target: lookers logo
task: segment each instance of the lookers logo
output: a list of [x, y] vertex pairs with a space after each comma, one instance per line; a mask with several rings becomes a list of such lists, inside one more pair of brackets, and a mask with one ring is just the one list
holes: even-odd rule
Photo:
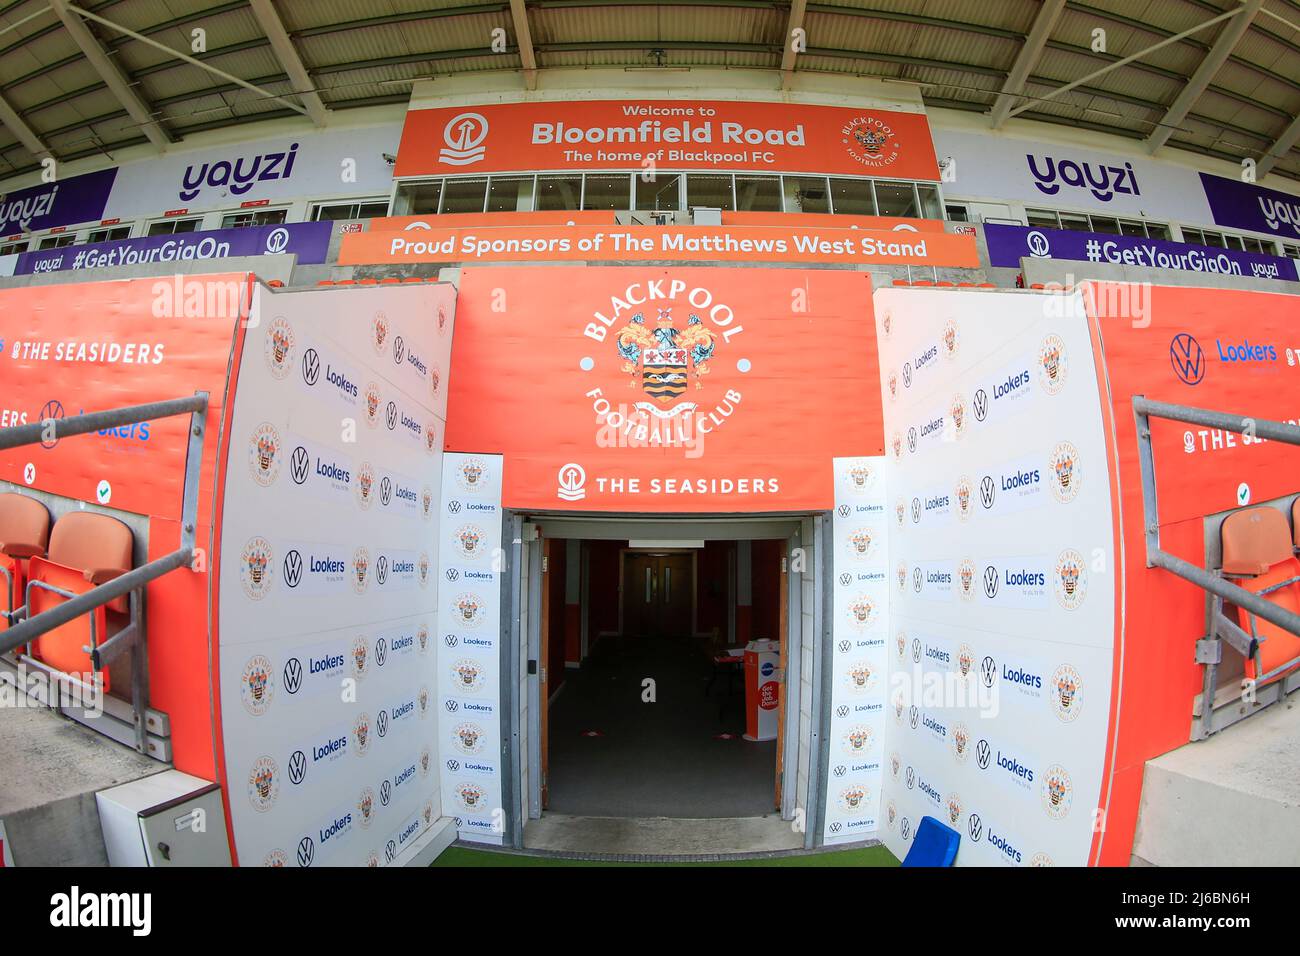
[[1026, 154], [1028, 168], [1039, 191], [1050, 196], [1055, 196], [1060, 192], [1062, 185], [1086, 190], [1099, 201], [1108, 202], [1116, 195], [1141, 195], [1131, 163], [1126, 163], [1122, 166], [1110, 166], [1070, 160], [1057, 160], [1049, 156], [1041, 157], [1045, 170], [1039, 170], [1039, 159], [1032, 154]]
[[232, 160], [222, 159], [215, 162], [187, 166], [182, 176], [182, 188], [177, 192], [180, 199], [188, 201], [197, 197], [205, 187], [224, 188], [236, 196], [242, 196], [251, 190], [256, 183], [291, 178], [299, 144], [293, 142], [287, 152], [269, 152], [248, 157], [236, 157]]

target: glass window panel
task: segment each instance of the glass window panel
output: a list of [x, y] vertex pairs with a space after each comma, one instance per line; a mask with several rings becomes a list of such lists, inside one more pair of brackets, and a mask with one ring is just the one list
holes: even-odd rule
[[532, 211], [534, 177], [530, 176], [519, 177], [515, 176], [509, 177], [493, 176], [490, 180], [487, 201], [487, 212]]
[[909, 183], [877, 182], [875, 186], [879, 215], [916, 218], [918, 214], [916, 199], [913, 185]]
[[1270, 248], [1266, 249], [1261, 241], [1252, 237], [1243, 237], [1243, 242], [1247, 251], [1262, 254], [1271, 254], [1273, 250]]
[[1104, 234], [1120, 234], [1120, 228], [1119, 223], [1115, 218], [1100, 216], [1090, 216], [1092, 232]]
[[281, 224], [286, 220], [287, 210], [283, 209], [276, 210], [266, 210], [235, 213], [224, 216], [222, 222], [222, 228], [239, 228]]
[[1146, 237], [1146, 232], [1143, 222], [1137, 222], [1121, 220], [1119, 224], [1121, 234], [1125, 236]]
[[9, 243], [11, 244], [0, 245], [0, 255], [8, 255], [21, 253], [26, 251], [28, 242], [25, 240], [19, 242]]
[[1060, 227], [1058, 215], [1054, 211], [1031, 209], [1026, 209], [1026, 214], [1029, 225], [1034, 227], [1055, 229]]
[[690, 208], [704, 207], [721, 209], [729, 211], [734, 209], [731, 174], [691, 174], [687, 177], [687, 201]]
[[681, 177], [676, 174], [657, 174], [648, 182], [638, 173], [635, 178], [636, 209], [651, 211], [671, 211], [681, 209]]
[[541, 176], [537, 177], [535, 208], [539, 210], [576, 210], [580, 208], [582, 185], [582, 177], [576, 176]]
[[1204, 245], [1219, 248], [1225, 248], [1224, 235], [1206, 230], [1202, 233], [1204, 240]]
[[827, 180], [822, 177], [805, 177], [787, 176], [782, 178], [786, 212], [827, 213], [831, 210], [828, 199], [829, 194]]
[[1091, 231], [1089, 220], [1086, 215], [1068, 213], [1060, 213], [1061, 228], [1066, 230], [1083, 231]]
[[487, 178], [462, 179], [452, 178], [446, 180], [443, 185], [441, 204], [439, 211], [443, 213], [483, 213], [487, 188]]
[[946, 217], [949, 221], [960, 222], [968, 222], [969, 219], [967, 207], [960, 205], [946, 205], [945, 210]]
[[935, 186], [917, 183], [917, 190], [920, 202], [920, 213], [923, 219], [943, 219], [942, 206], [939, 199], [938, 190]]
[[407, 186], [400, 187], [401, 195], [399, 199], [398, 208], [402, 208], [402, 200], [408, 203], [409, 214], [418, 215], [438, 214], [443, 186], [443, 180], [436, 180]]
[[778, 212], [782, 210], [780, 177], [752, 176], [735, 176], [736, 207], [741, 211], [757, 211]]
[[42, 239], [38, 247], [40, 250], [60, 248], [72, 245], [75, 241], [75, 234], [63, 234]]
[[1190, 244], [1205, 245], [1204, 237], [1200, 230], [1183, 227], [1182, 230], [1183, 242]]
[[589, 175], [584, 178], [583, 210], [631, 210], [630, 189], [631, 174], [613, 174], [611, 175]]
[[198, 229], [201, 219], [197, 218], [189, 219], [170, 219], [151, 223], [148, 229], [148, 236], [175, 234], [193, 232]]
[[1233, 235], [1225, 235], [1225, 244], [1227, 248], [1244, 251], [1244, 244], [1241, 236]]
[[130, 226], [122, 226], [96, 230], [90, 232], [87, 239], [87, 243], [94, 243], [124, 239], [129, 237], [130, 231]]
[[1167, 240], [1171, 237], [1168, 227], [1163, 224], [1149, 222], [1145, 224], [1147, 233], [1150, 238]]
[[837, 214], [847, 214], [873, 216], [876, 214], [876, 206], [871, 181], [863, 179], [841, 179], [830, 179], [833, 211]]

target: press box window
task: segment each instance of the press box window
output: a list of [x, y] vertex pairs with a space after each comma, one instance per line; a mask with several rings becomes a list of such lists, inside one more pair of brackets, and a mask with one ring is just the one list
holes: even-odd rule
[[487, 187], [487, 179], [449, 179], [444, 183], [440, 213], [480, 213], [484, 212]]
[[875, 182], [875, 190], [879, 214], [883, 216], [910, 218], [918, 218], [918, 207], [915, 190], [911, 183]]
[[236, 213], [224, 216], [221, 228], [242, 228], [281, 224], [285, 222], [287, 215], [287, 209], [279, 209], [275, 210], [261, 210]]
[[89, 233], [87, 240], [88, 243], [96, 243], [108, 241], [112, 241], [129, 238], [131, 226], [119, 226], [110, 228], [95, 230]]
[[147, 236], [165, 235], [187, 233], [197, 231], [201, 222], [201, 218], [192, 218], [188, 219], [169, 219], [151, 223], [148, 228]]
[[783, 187], [785, 202], [785, 212], [826, 213], [830, 212], [827, 179], [820, 177], [802, 177], [788, 176], [783, 178]]
[[833, 209], [836, 214], [845, 214], [871, 216], [876, 215], [876, 204], [871, 182], [867, 180], [838, 178], [830, 180]]
[[9, 255], [22, 253], [27, 251], [28, 241], [23, 239], [23, 241], [0, 245], [0, 255]]
[[969, 222], [969, 215], [967, 207], [963, 205], [949, 204], [945, 206], [945, 216], [949, 221], [958, 222]]
[[486, 212], [506, 212], [531, 211], [533, 207], [534, 176], [494, 176], [490, 178]]
[[747, 176], [735, 176], [736, 207], [740, 211], [782, 212], [781, 186], [779, 177]]
[[388, 200], [368, 200], [349, 203], [318, 204], [313, 208], [312, 221], [331, 221], [367, 219], [386, 216], [388, 211]]
[[731, 175], [692, 174], [687, 176], [687, 202], [690, 207], [715, 208], [730, 211], [734, 209], [733, 183]]
[[582, 176], [557, 176], [537, 176], [535, 198], [535, 208], [544, 211], [556, 211], [577, 210], [581, 207], [582, 184]]
[[1060, 228], [1059, 216], [1053, 211], [1032, 209], [1026, 209], [1026, 214], [1028, 225], [1037, 228], [1045, 228], [1056, 229]]
[[675, 211], [681, 209], [681, 189], [682, 177], [676, 174], [658, 174], [647, 182], [642, 175], [637, 174], [635, 180], [636, 209], [647, 211]]
[[41, 250], [60, 248], [66, 247], [74, 244], [76, 238], [75, 234], [64, 234], [60, 235], [47, 237], [41, 240], [38, 247]]
[[583, 210], [622, 210], [631, 209], [630, 174], [619, 174], [615, 175], [594, 175], [585, 177], [582, 206]]
[[416, 215], [438, 214], [443, 184], [443, 180], [437, 180], [408, 187], [402, 188], [402, 196], [409, 204], [409, 213]]

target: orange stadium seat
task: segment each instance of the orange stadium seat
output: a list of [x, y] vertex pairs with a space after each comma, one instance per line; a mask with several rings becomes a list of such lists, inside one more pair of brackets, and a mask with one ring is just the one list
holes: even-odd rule
[[[30, 560], [29, 583], [37, 582], [74, 594], [84, 593], [123, 574], [132, 567], [133, 534], [126, 525], [112, 517], [88, 512], [70, 512], [56, 522], [50, 535], [48, 558], [34, 557]], [[128, 598], [123, 596], [44, 634], [34, 642], [34, 654], [54, 668], [69, 673], [88, 672], [92, 669], [89, 656], [92, 620], [97, 644], [107, 640], [108, 610], [123, 613], [128, 610]], [[66, 596], [43, 587], [31, 587], [30, 592], [31, 616], [52, 608], [67, 600]], [[108, 673], [104, 672], [104, 691], [109, 689]]]
[[[1270, 507], [1255, 507], [1238, 511], [1224, 520], [1221, 530], [1222, 546], [1222, 570], [1224, 575], [1243, 579], [1238, 582], [1241, 586], [1294, 613], [1300, 613], [1300, 562], [1292, 552], [1293, 535], [1285, 513]], [[1300, 638], [1239, 608], [1238, 620], [1244, 630], [1263, 639], [1260, 645], [1260, 661], [1266, 674], [1300, 657]], [[1245, 667], [1246, 677], [1256, 678], [1254, 661], [1247, 661]]]
[[[8, 613], [23, 605], [28, 560], [46, 553], [49, 538], [50, 516], [44, 505], [35, 499], [16, 493], [0, 494], [0, 611]], [[9, 627], [8, 618], [0, 614], [0, 633]]]

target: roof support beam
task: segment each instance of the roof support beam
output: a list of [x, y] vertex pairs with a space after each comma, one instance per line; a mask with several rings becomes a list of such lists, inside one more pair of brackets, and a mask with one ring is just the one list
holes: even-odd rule
[[[258, 95], [275, 101], [304, 116], [308, 115], [308, 108], [246, 81], [187, 54], [173, 49], [149, 37], [129, 29], [72, 4], [65, 0], [51, 0], [51, 2], [61, 6], [164, 53], [218, 76]], [[85, 24], [80, 24], [83, 30]]]
[[1256, 170], [1257, 177], [1262, 177], [1271, 171], [1278, 161], [1287, 155], [1300, 141], [1300, 117], [1296, 117], [1288, 126], [1257, 163]]
[[537, 90], [537, 65], [535, 52], [531, 36], [531, 32], [524, 0], [510, 0], [510, 8], [517, 45], [527, 90]]
[[1147, 139], [1146, 144], [1149, 152], [1154, 153], [1165, 144], [1223, 65], [1246, 31], [1262, 5], [1262, 0], [1246, 0], [1230, 12], [1234, 17], [1222, 30], [1204, 59]]
[[1026, 80], [1037, 63], [1064, 8], [1066, 0], [1043, 0], [1041, 7], [992, 109], [991, 118], [991, 128], [998, 129], [1004, 123], [1018, 94], [1022, 92]]
[[1234, 8], [1207, 21], [1180, 33], [1169, 36], [1154, 44], [1128, 56], [1117, 60], [1076, 80], [1054, 89], [1043, 95], [1010, 110], [1007, 118], [1013, 117], [1028, 110], [1038, 103], [1052, 99], [1062, 94], [1086, 84], [1099, 77], [1136, 61], [1155, 51], [1179, 42], [1191, 35], [1237, 15], [1240, 8]]
[[109, 58], [103, 48], [80, 16], [83, 11], [64, 0], [49, 0], [52, 7], [77, 45], [110, 90], [153, 145], [163, 151], [173, 140], [171, 136], [154, 117], [152, 110], [131, 86], [119, 66]]
[[4, 98], [0, 95], [0, 124], [4, 125], [33, 156], [41, 159], [53, 155], [48, 147]]
[[[789, 15], [785, 32], [781, 66], [781, 89], [786, 90], [791, 89], [795, 70], [795, 63], [798, 51], [795, 45], [795, 30], [803, 30], [803, 23], [806, 12], [806, 0], [791, 0]], [[802, 45], [802, 50], [807, 50], [806, 36]]]
[[326, 124], [327, 109], [317, 93], [305, 67], [277, 12], [269, 0], [249, 0], [253, 12], [268, 40], [278, 61], [290, 79], [294, 93], [298, 96], [315, 126], [321, 127]]

